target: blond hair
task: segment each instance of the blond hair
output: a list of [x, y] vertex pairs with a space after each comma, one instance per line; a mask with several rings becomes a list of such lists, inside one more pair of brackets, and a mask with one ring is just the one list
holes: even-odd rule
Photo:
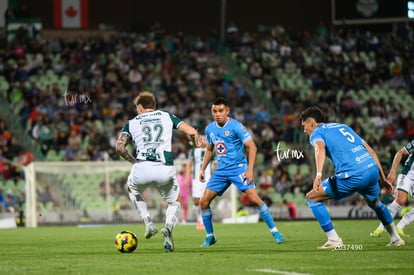
[[145, 109], [155, 109], [156, 107], [156, 99], [154, 95], [151, 92], [147, 91], [141, 91], [138, 96], [135, 97], [133, 101], [136, 106], [141, 105]]

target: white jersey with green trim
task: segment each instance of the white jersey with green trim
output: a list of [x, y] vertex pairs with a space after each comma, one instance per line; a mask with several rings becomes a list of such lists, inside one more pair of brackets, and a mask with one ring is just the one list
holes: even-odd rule
[[172, 143], [173, 129], [178, 129], [179, 126], [183, 121], [174, 115], [162, 110], [156, 110], [154, 111], [146, 112], [138, 115], [134, 118], [130, 120], [124, 126], [120, 133], [127, 133], [133, 140], [136, 146], [136, 158], [139, 160], [143, 160], [161, 162], [167, 165], [173, 165]]
[[[194, 169], [193, 170], [193, 179], [197, 180], [198, 182], [201, 168], [206, 150], [206, 148], [194, 148], [192, 152], [193, 164]], [[211, 176], [211, 161], [206, 168], [206, 170], [204, 172], [204, 177], [207, 182]]]

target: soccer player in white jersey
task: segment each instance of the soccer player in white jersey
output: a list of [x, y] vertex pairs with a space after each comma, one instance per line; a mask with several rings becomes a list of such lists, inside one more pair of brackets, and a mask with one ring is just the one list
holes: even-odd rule
[[199, 178], [200, 171], [206, 150], [206, 140], [205, 135], [198, 136], [199, 142], [199, 148], [193, 148], [190, 153], [191, 160], [189, 162], [192, 167], [193, 174], [192, 189], [192, 194], [194, 206], [194, 210], [196, 215], [197, 221], [196, 228], [199, 230], [203, 230], [205, 229], [202, 221], [199, 203], [207, 182], [208, 182], [211, 176], [212, 168], [212, 163], [210, 162], [207, 166], [204, 174], [204, 178], [205, 182], [200, 181]]
[[[138, 115], [126, 123], [120, 133], [116, 146], [116, 152], [133, 165], [128, 178], [127, 185], [129, 197], [134, 207], [143, 220], [146, 226], [145, 238], [150, 238], [158, 232], [157, 228], [153, 223], [148, 210], [146, 203], [142, 194], [148, 187], [152, 186], [159, 191], [161, 198], [168, 203], [168, 207], [166, 211], [166, 216], [165, 227], [162, 228], [161, 233], [164, 239], [164, 248], [166, 252], [172, 252], [174, 248], [172, 232], [180, 212], [180, 191], [178, 182], [176, 176], [176, 169], [173, 164], [172, 143], [173, 129], [177, 129], [183, 132], [189, 136], [192, 144], [197, 144], [195, 139], [197, 134], [196, 129], [169, 112], [161, 110], [156, 110], [156, 99], [154, 95], [147, 91], [142, 91], [134, 100]], [[126, 146], [131, 141], [135, 143], [136, 149], [136, 158], [127, 150]]]
[[[313, 214], [328, 238], [328, 242], [317, 248], [323, 250], [328, 250], [342, 247], [343, 243], [333, 226], [328, 210], [323, 202], [330, 199], [340, 200], [350, 196], [356, 192], [362, 195], [370, 208], [372, 208], [389, 233], [391, 242], [386, 246], [403, 246], [405, 243], [398, 234], [392, 217], [388, 209], [379, 199], [380, 188], [379, 185], [379, 175], [388, 191], [392, 192], [393, 186], [386, 178], [376, 153], [362, 138], [357, 135], [353, 129], [344, 124], [327, 122], [324, 113], [317, 107], [311, 107], [304, 110], [301, 114], [301, 121], [304, 129], [304, 133], [309, 136], [309, 140], [315, 151], [315, 164], [317, 172], [313, 184], [313, 189], [306, 194], [307, 202]], [[322, 172], [326, 157], [331, 158], [335, 171], [335, 175], [322, 180]]]
[[[414, 140], [412, 140], [404, 146], [395, 154], [391, 168], [387, 178], [391, 182], [395, 182], [397, 169], [401, 161], [405, 157], [407, 157], [403, 167], [400, 172], [398, 176], [397, 183], [397, 193], [396, 197], [393, 201], [388, 207], [390, 212], [393, 217], [401, 211], [402, 207], [406, 204], [408, 195], [414, 196]], [[410, 237], [403, 232], [404, 227], [414, 221], [414, 208], [408, 212], [404, 215], [397, 225], [397, 230], [401, 237]], [[371, 237], [380, 237], [385, 230], [383, 224], [380, 224], [375, 231], [371, 233]]]
[[212, 215], [210, 204], [214, 198], [223, 194], [231, 184], [234, 184], [240, 192], [244, 192], [248, 198], [250, 203], [256, 207], [259, 214], [266, 224], [276, 243], [280, 244], [284, 242], [284, 236], [278, 231], [271, 214], [265, 203], [260, 198], [256, 190], [253, 171], [257, 149], [255, 142], [243, 124], [234, 119], [229, 117], [230, 109], [227, 99], [219, 97], [215, 100], [211, 106], [211, 111], [214, 121], [207, 125], [205, 130], [207, 149], [205, 154], [199, 176], [200, 181], [205, 182], [205, 171], [215, 153], [217, 160], [217, 167], [211, 177], [207, 184], [200, 201], [201, 214], [206, 233], [206, 238], [201, 246], [207, 247], [215, 244], [217, 241], [214, 230]]

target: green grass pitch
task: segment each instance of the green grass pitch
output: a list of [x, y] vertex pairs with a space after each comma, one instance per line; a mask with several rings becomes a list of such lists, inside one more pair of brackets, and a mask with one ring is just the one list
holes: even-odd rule
[[[315, 247], [324, 243], [326, 238], [316, 221], [281, 221], [276, 224], [285, 236], [286, 240], [284, 244], [279, 245], [274, 242], [264, 223], [252, 224], [214, 224], [218, 241], [214, 246], [205, 248], [200, 246], [205, 236], [204, 231], [197, 231], [194, 225], [177, 225], [174, 231], [175, 251], [171, 253], [164, 253], [161, 233], [148, 240], [143, 238], [144, 224], [117, 225], [82, 227], [52, 227], [0, 229], [0, 274], [217, 274], [278, 274], [291, 275], [314, 274], [414, 274], [414, 226], [408, 226], [405, 231], [412, 237], [406, 239], [406, 247], [384, 247], [389, 240], [387, 234], [375, 239], [368, 235], [379, 223], [375, 220], [336, 220], [334, 225], [346, 244], [346, 251], [317, 251]], [[139, 242], [137, 250], [130, 254], [123, 254], [117, 251], [114, 245], [115, 234], [125, 229], [131, 230], [138, 236]], [[162, 225], [158, 224], [159, 231]]]

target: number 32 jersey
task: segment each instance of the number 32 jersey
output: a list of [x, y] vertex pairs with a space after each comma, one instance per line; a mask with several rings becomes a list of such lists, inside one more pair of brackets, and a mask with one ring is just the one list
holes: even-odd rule
[[136, 146], [137, 159], [142, 160], [162, 162], [167, 165], [173, 165], [172, 143], [173, 129], [177, 129], [182, 122], [182, 120], [166, 111], [158, 110], [137, 115], [137, 116], [126, 123], [120, 133], [127, 133], [133, 140]]
[[317, 141], [321, 141], [325, 144], [326, 154], [332, 161], [335, 169], [336, 176], [340, 178], [347, 178], [353, 175], [356, 175], [369, 168], [376, 165], [375, 161], [366, 149], [364, 145], [365, 141], [350, 127], [344, 124], [334, 123], [324, 123], [317, 126], [310, 136], [310, 144], [314, 147]]

